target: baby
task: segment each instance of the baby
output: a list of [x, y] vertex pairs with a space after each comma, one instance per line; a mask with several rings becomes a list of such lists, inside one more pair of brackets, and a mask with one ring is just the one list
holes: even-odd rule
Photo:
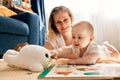
[[[80, 22], [74, 25], [72, 29], [72, 37], [73, 41], [71, 46], [65, 46], [61, 48], [54, 50], [51, 51], [51, 52], [53, 56], [51, 57], [56, 58], [69, 58], [68, 64], [95, 64], [97, 60], [101, 58], [101, 50], [100, 46], [97, 45], [94, 40], [94, 31], [93, 27], [90, 23], [86, 21], [81, 21], [83, 22]], [[109, 52], [110, 54], [109, 48], [108, 50], [107, 47], [110, 48], [111, 48], [111, 46], [107, 44], [104, 45], [107, 46], [103, 48], [106, 48], [105, 50], [104, 53], [105, 56], [110, 56]]]

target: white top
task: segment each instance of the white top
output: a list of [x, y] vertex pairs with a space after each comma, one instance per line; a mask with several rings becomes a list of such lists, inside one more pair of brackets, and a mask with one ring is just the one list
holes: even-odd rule
[[[90, 44], [84, 53], [82, 57], [86, 56], [86, 55], [94, 53], [99, 54], [99, 50], [100, 50], [96, 43], [95, 42], [91, 42]], [[73, 52], [74, 52], [78, 55], [80, 55], [80, 50], [79, 50], [74, 47], [72, 48]]]
[[62, 36], [63, 35], [58, 34], [54, 39], [47, 40], [48, 43], [52, 45], [53, 49], [57, 49], [62, 47], [65, 46], [65, 42]]

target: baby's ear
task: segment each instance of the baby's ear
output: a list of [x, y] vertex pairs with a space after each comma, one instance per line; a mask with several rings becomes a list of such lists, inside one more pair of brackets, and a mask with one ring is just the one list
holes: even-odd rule
[[90, 37], [90, 41], [93, 41], [94, 40], [94, 36], [93, 35]]

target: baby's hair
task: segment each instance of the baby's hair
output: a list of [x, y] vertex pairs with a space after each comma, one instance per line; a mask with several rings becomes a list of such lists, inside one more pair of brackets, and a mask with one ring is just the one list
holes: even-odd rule
[[74, 25], [74, 27], [81, 26], [79, 25], [85, 24], [87, 26], [85, 26], [89, 31], [91, 36], [92, 35], [94, 34], [94, 30], [93, 26], [90, 22], [86, 21], [80, 21], [82, 22], [78, 22], [78, 23]]

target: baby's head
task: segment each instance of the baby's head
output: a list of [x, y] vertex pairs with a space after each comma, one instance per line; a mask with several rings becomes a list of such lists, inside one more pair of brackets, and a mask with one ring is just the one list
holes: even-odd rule
[[90, 24], [90, 23], [86, 21], [81, 21], [83, 22], [80, 22], [74, 25], [72, 29], [72, 33], [73, 43], [76, 48], [83, 48], [87, 47], [90, 43], [90, 42], [94, 40], [94, 30], [92, 24]]

